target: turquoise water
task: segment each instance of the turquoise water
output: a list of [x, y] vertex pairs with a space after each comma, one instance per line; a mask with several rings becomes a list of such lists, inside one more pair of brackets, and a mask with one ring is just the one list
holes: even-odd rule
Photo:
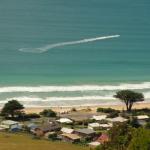
[[[116, 0], [82, 0], [78, 1], [62, 0], [43, 0], [14, 0], [12, 1], [6, 0], [1, 2], [0, 9], [0, 98], [1, 102], [7, 101], [8, 99], [17, 98], [31, 99], [29, 105], [31, 105], [33, 97], [39, 99], [34, 105], [38, 105], [40, 100], [49, 97], [54, 97], [49, 100], [59, 97], [78, 97], [82, 98], [86, 96], [99, 96], [106, 97], [106, 95], [111, 95], [119, 88], [98, 91], [94, 89], [90, 90], [66, 92], [59, 91], [55, 92], [48, 91], [46, 92], [13, 91], [9, 90], [2, 92], [2, 87], [7, 88], [13, 86], [15, 90], [17, 86], [28, 87], [50, 86], [54, 85], [58, 86], [87, 85], [106, 85], [110, 86], [115, 85], [121, 85], [125, 83], [132, 84], [141, 84], [145, 82], [147, 83], [142, 89], [136, 88], [135, 89], [146, 93], [148, 99], [150, 96], [150, 88], [149, 84], [150, 80], [150, 21], [149, 17], [150, 11], [150, 1], [146, 0], [128, 0], [124, 1]], [[73, 41], [111, 35], [115, 35], [117, 34], [121, 36], [118, 38], [110, 39], [80, 44], [66, 46], [62, 46], [51, 49], [43, 53], [25, 53], [18, 50], [22, 48], [38, 48], [57, 43]], [[89, 98], [89, 102], [82, 100], [82, 104], [92, 103]], [[73, 102], [68, 100], [65, 104], [62, 99], [64, 105]]]

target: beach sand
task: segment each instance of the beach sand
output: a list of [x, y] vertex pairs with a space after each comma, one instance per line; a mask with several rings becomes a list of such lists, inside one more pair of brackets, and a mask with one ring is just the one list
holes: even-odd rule
[[[125, 110], [126, 108], [124, 104], [120, 105], [122, 104], [118, 105], [106, 105], [90, 106], [85, 106], [69, 107], [33, 107], [25, 108], [25, 112], [28, 113], [38, 113], [45, 109], [51, 109], [56, 112], [58, 113], [62, 113], [71, 111], [72, 108], [76, 108], [76, 110], [78, 110], [91, 109], [91, 111], [96, 112], [96, 111], [98, 107], [105, 108], [112, 108], [118, 110]], [[137, 103], [133, 105], [134, 110], [135, 109], [150, 108], [150, 103], [145, 103], [146, 102], [142, 103]]]

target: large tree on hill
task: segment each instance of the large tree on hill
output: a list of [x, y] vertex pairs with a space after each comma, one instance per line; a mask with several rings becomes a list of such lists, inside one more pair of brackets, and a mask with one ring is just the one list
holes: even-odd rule
[[25, 107], [16, 100], [10, 100], [12, 101], [8, 101], [4, 106], [2, 109], [1, 114], [2, 115], [6, 117], [10, 116], [13, 117], [14, 117], [14, 115], [20, 112], [21, 112], [22, 108], [23, 110], [24, 108]]
[[131, 111], [133, 104], [137, 102], [144, 101], [144, 95], [141, 93], [136, 92], [129, 90], [120, 90], [122, 91], [118, 91], [114, 97], [119, 99], [125, 103], [127, 111]]

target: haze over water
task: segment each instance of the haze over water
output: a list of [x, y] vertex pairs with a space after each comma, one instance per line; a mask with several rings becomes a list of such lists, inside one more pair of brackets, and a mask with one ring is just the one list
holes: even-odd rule
[[[57, 106], [98, 104], [102, 103], [105, 104], [117, 102], [112, 96], [117, 90], [124, 89], [130, 89], [143, 92], [148, 102], [150, 98], [150, 21], [149, 17], [150, 11], [150, 1], [146, 0], [128, 0], [124, 1], [116, 0], [79, 0], [81, 1], [59, 0], [14, 0], [12, 1], [6, 0], [1, 2], [0, 9], [0, 106], [10, 99], [14, 98], [19, 100], [28, 106]], [[64, 45], [52, 48], [48, 48], [44, 53], [25, 53], [18, 50], [26, 48], [32, 49], [46, 47], [53, 44], [76, 41], [84, 39], [89, 39], [99, 37], [111, 36], [114, 35], [120, 35], [120, 37], [86, 43], [80, 43], [72, 45]]]

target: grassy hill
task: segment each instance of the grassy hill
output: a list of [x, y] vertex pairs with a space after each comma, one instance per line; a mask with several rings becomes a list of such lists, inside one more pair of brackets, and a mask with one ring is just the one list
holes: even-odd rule
[[0, 131], [0, 150], [85, 150], [89, 149], [85, 147], [81, 147], [77, 145], [70, 144], [61, 142], [54, 142], [43, 140], [36, 140], [31, 138], [33, 137], [23, 134], [15, 134], [1, 133]]

